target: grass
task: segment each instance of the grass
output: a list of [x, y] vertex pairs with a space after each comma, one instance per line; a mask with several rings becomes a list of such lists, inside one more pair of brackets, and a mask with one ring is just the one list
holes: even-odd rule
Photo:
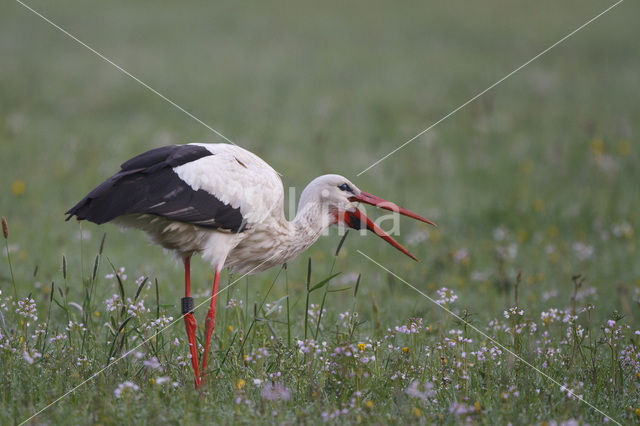
[[[1, 423], [19, 423], [146, 339], [152, 339], [35, 418], [35, 422], [153, 423], [158, 422], [361, 422], [472, 423], [602, 422], [604, 417], [359, 254], [360, 250], [436, 300], [442, 287], [458, 296], [447, 307], [619, 422], [637, 420], [639, 263], [638, 134], [639, 111], [637, 3], [626, 2], [370, 171], [355, 177], [363, 169], [608, 6], [593, 0], [569, 5], [550, 1], [470, 4], [462, 1], [432, 4], [253, 2], [245, 4], [193, 2], [159, 6], [145, 2], [90, 5], [67, 0], [52, 5], [39, 0], [29, 4], [232, 139], [262, 156], [284, 175], [284, 186], [300, 189], [315, 176], [329, 172], [343, 173], [366, 191], [388, 198], [439, 223], [436, 231], [403, 219], [398, 237], [422, 262], [417, 265], [374, 237], [351, 233], [335, 258], [338, 234], [322, 239], [284, 271], [272, 271], [241, 279], [220, 296], [211, 375], [201, 393], [192, 390], [183, 326], [178, 318], [182, 268], [138, 233], [122, 233], [112, 226], [64, 223], [62, 213], [131, 156], [157, 145], [221, 139], [61, 34], [16, 3], [5, 2], [0, 9], [0, 149], [0, 215], [8, 217], [9, 237], [0, 271]], [[192, 279], [203, 303], [212, 278], [209, 266], [195, 260]], [[342, 273], [314, 291], [308, 291], [338, 271]], [[154, 335], [171, 316], [176, 325]], [[312, 258], [312, 276], [307, 283], [307, 256]], [[138, 277], [147, 277], [136, 299]]]

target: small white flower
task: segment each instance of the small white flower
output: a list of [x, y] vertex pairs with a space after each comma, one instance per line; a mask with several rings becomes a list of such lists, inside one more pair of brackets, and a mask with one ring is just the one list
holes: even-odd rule
[[593, 257], [595, 251], [593, 246], [580, 242], [575, 242], [572, 247], [578, 260], [581, 261], [587, 260]]
[[427, 401], [435, 395], [434, 386], [432, 382], [427, 382], [421, 385], [418, 380], [414, 380], [405, 390], [405, 391], [409, 396], [421, 399], [423, 401]]
[[233, 298], [231, 298], [227, 304], [225, 308], [226, 309], [230, 309], [238, 307], [242, 307], [243, 303], [243, 301], [241, 300], [237, 300]]
[[290, 392], [283, 384], [279, 383], [266, 383], [263, 387], [261, 393], [263, 399], [271, 401], [280, 399], [284, 401], [288, 401], [291, 397]]
[[105, 303], [107, 312], [111, 312], [116, 310], [122, 306], [122, 304], [120, 298], [118, 294], [114, 294], [111, 298], [105, 300]]
[[442, 289], [437, 290], [437, 292], [439, 299], [436, 300], [437, 303], [442, 305], [443, 304], [450, 304], [454, 302], [458, 297], [452, 290], [445, 287], [440, 288]]
[[23, 353], [23, 359], [29, 364], [33, 364], [38, 357], [39, 359], [42, 355], [39, 353], [35, 351], [31, 354], [27, 351], [25, 350]]
[[152, 357], [151, 359], [143, 361], [143, 365], [148, 368], [153, 370], [157, 370], [162, 371], [162, 368], [160, 363], [157, 358], [158, 357]]
[[139, 390], [139, 386], [134, 383], [130, 381], [125, 381], [117, 386], [117, 387], [114, 391], [114, 396], [117, 398], [122, 398], [124, 393], [125, 394], [131, 392], [136, 392]]

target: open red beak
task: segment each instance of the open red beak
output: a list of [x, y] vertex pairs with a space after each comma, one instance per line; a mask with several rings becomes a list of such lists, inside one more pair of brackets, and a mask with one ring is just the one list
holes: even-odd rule
[[[417, 262], [419, 260], [414, 256], [405, 248], [395, 240], [381, 228], [370, 220], [366, 215], [356, 208], [353, 212], [346, 211], [342, 213], [342, 221], [348, 226], [354, 229], [361, 229], [365, 227], [377, 235], [397, 249]], [[398, 213], [424, 222], [436, 226], [433, 222], [420, 216], [393, 203], [367, 193], [361, 191], [360, 195], [350, 197], [350, 201], [358, 201]]]
[[361, 191], [359, 196], [355, 196], [349, 197], [350, 201], [357, 201], [377, 207], [385, 209], [391, 211], [396, 212], [400, 214], [429, 224], [433, 226], [437, 226], [435, 223], [395, 204], [373, 195], [365, 192]]

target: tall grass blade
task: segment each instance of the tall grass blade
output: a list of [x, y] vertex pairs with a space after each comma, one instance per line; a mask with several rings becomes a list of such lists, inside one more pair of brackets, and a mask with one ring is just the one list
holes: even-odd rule
[[134, 301], [138, 301], [137, 300], [145, 284], [148, 280], [148, 277], [144, 277], [143, 281], [141, 283], [138, 287], [134, 298]]
[[336, 257], [336, 259], [339, 255], [339, 253], [346, 239], [348, 234], [349, 234], [349, 230], [347, 229], [341, 239], [335, 251], [334, 257]]
[[[287, 341], [288, 347], [291, 347], [291, 331], [290, 310], [290, 301], [289, 303], [290, 298], [288, 296], [286, 300], [287, 318]], [[287, 263], [283, 263], [283, 268], [285, 271], [285, 282], [286, 294], [289, 295], [288, 271], [287, 267]]]
[[156, 305], [156, 319], [160, 317], [160, 310], [159, 295], [159, 291], [158, 280], [156, 277], [155, 281], [155, 285]]
[[307, 292], [306, 293], [305, 311], [304, 313], [305, 317], [304, 322], [304, 339], [307, 340], [308, 325], [309, 307], [310, 291], [311, 269], [311, 256], [308, 259], [308, 265], [306, 285]]
[[320, 289], [329, 283], [332, 279], [341, 274], [341, 272], [338, 272], [333, 274], [316, 284], [307, 291], [311, 293], [319, 289]]
[[101, 240], [99, 247], [98, 254], [101, 255], [102, 255], [104, 247], [106, 236], [106, 232], [104, 232], [102, 237]]
[[116, 332], [110, 348], [109, 353], [105, 367], [109, 365], [111, 361], [111, 359], [115, 353], [115, 346], [121, 334], [123, 335], [121, 339], [124, 340], [126, 333], [124, 333], [124, 329], [127, 323], [134, 318], [134, 316], [130, 316], [123, 321], [123, 322], [118, 328]]

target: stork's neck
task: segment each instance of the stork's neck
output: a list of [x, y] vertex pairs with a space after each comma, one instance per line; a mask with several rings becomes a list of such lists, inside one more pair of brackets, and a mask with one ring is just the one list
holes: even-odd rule
[[292, 259], [313, 244], [327, 227], [332, 223], [330, 214], [323, 212], [322, 204], [311, 202], [300, 202], [296, 217], [291, 221], [285, 220], [284, 211], [273, 214], [270, 220], [266, 221], [252, 231], [248, 231], [246, 235], [226, 259], [225, 266], [233, 268], [236, 273], [255, 273], [286, 262]]
[[332, 216], [321, 203], [302, 200], [300, 204], [295, 218], [291, 221], [285, 221], [282, 225], [277, 240], [282, 257], [278, 263], [283, 263], [293, 258], [313, 244], [322, 234], [325, 229], [332, 224]]
[[311, 201], [304, 203], [300, 203], [295, 219], [290, 224], [293, 233], [292, 238], [302, 243], [308, 242], [307, 247], [314, 243], [326, 228], [332, 224], [332, 217], [327, 210], [327, 208], [320, 203]]

